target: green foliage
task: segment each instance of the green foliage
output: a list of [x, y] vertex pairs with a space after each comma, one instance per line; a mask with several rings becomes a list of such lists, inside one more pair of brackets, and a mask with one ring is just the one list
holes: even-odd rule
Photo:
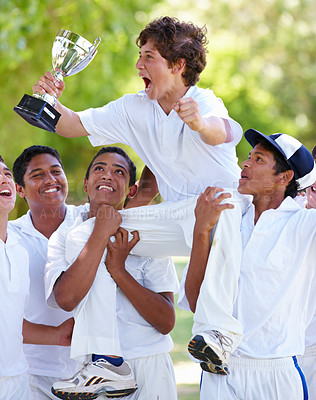
[[[91, 41], [99, 35], [102, 39], [97, 56], [87, 68], [76, 75], [65, 79], [67, 88], [61, 100], [64, 104], [75, 110], [99, 106], [126, 93], [144, 88], [134, 67], [138, 52], [135, 41], [137, 35], [147, 22], [162, 15], [175, 16], [182, 20], [189, 20], [208, 27], [209, 47], [208, 66], [201, 76], [200, 87], [211, 87], [217, 95], [222, 98], [232, 118], [236, 119], [245, 130], [251, 127], [267, 133], [285, 132], [297, 137], [310, 149], [315, 145], [316, 115], [316, 90], [315, 75], [316, 71], [315, 26], [316, 9], [312, 0], [259, 0], [253, 3], [246, 0], [168, 0], [116, 0], [0, 0], [0, 43], [1, 49], [0, 72], [1, 92], [0, 115], [1, 151], [9, 165], [24, 148], [34, 144], [43, 144], [53, 146], [59, 150], [64, 161], [71, 188], [69, 202], [79, 202], [83, 198], [81, 182], [85, 167], [95, 151], [86, 138], [65, 139], [30, 126], [12, 111], [24, 93], [32, 94], [32, 87], [43, 73], [51, 68], [51, 47], [58, 30], [62, 28], [71, 30]], [[241, 161], [247, 157], [250, 147], [243, 138], [236, 150]], [[24, 202], [19, 202], [14, 215], [20, 215], [25, 209]], [[128, 148], [140, 171], [143, 164]]]
[[[67, 87], [61, 101], [75, 111], [95, 106], [101, 106], [129, 91], [134, 92], [142, 88], [142, 82], [138, 77], [134, 66], [139, 51], [135, 43], [137, 35], [149, 18], [148, 13], [153, 3], [160, 1], [120, 0], [45, 0], [13, 1], [1, 0], [0, 25], [0, 35], [1, 57], [0, 65], [1, 97], [0, 109], [1, 121], [0, 131], [1, 141], [1, 153], [10, 167], [15, 159], [26, 147], [35, 144], [49, 145], [57, 149], [61, 154], [69, 181], [70, 192], [68, 202], [80, 202], [85, 197], [82, 190], [82, 182], [86, 167], [97, 149], [93, 148], [85, 137], [72, 140], [62, 138], [27, 124], [23, 119], [13, 112], [13, 107], [18, 104], [24, 93], [32, 94], [32, 87], [45, 72], [52, 69], [51, 60], [51, 50], [53, 41], [59, 29], [64, 28], [79, 34], [91, 42], [99, 35], [102, 40], [98, 48], [98, 54], [88, 67], [76, 75], [64, 79]], [[12, 219], [26, 210], [25, 202], [18, 199], [16, 208], [12, 214]], [[126, 149], [136, 162], [140, 174], [143, 164], [131, 149]]]
[[[208, 29], [209, 47], [208, 66], [201, 76], [200, 86], [212, 88], [218, 97], [222, 98], [229, 111], [230, 115], [242, 125], [243, 129], [254, 128], [266, 133], [284, 132], [299, 138], [310, 150], [316, 143], [315, 133], [316, 129], [316, 90], [315, 75], [316, 71], [315, 24], [316, 10], [315, 3], [311, 0], [258, 0], [254, 2], [246, 0], [184, 0], [180, 2], [171, 1], [169, 7], [157, 5], [159, 11], [162, 6], [165, 13], [172, 13], [182, 20], [191, 20], [201, 26], [205, 24]], [[250, 147], [244, 139], [237, 148], [238, 156], [241, 161], [247, 157]]]

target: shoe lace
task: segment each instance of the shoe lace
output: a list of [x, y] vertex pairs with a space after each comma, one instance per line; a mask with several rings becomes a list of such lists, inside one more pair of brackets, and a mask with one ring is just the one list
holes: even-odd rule
[[227, 351], [231, 352], [232, 347], [233, 343], [233, 340], [229, 337], [225, 335], [224, 336], [221, 332], [214, 330], [210, 330], [212, 331], [207, 331], [205, 332], [213, 338], [216, 339], [219, 344], [224, 355], [226, 358], [226, 353]]

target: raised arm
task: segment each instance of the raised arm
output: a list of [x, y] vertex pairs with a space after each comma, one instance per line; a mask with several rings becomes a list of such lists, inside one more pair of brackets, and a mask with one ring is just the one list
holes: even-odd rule
[[216, 187], [208, 187], [203, 194], [199, 196], [195, 210], [196, 221], [194, 227], [193, 242], [189, 265], [185, 283], [185, 292], [192, 312], [195, 312], [196, 304], [198, 298], [201, 285], [204, 278], [205, 271], [207, 264], [211, 245], [210, 240], [210, 236], [211, 232], [218, 220], [222, 211], [224, 210], [233, 208], [233, 204], [220, 204], [222, 200], [223, 200], [232, 196], [228, 193], [222, 193], [217, 197], [214, 196], [224, 190]]
[[142, 206], [147, 205], [156, 197], [159, 192], [158, 187], [155, 176], [147, 166], [145, 166], [142, 172], [140, 179], [137, 184], [138, 186], [138, 190], [136, 194], [133, 198], [129, 200], [125, 208], [129, 208]]
[[109, 241], [111, 236], [115, 234], [121, 223], [121, 215], [113, 207], [106, 205], [101, 205], [98, 211], [95, 222], [94, 228], [87, 242], [79, 255], [72, 265], [64, 272], [60, 276], [57, 280], [53, 288], [55, 299], [58, 305], [66, 311], [72, 311], [81, 301], [86, 295], [90, 289], [93, 283], [105, 249]]
[[[88, 133], [83, 126], [77, 113], [72, 110], [65, 107], [57, 100], [55, 108], [61, 115], [58, 122], [56, 126], [56, 131], [59, 135], [70, 138], [75, 137], [84, 136], [88, 136]], [[39, 80], [33, 87], [33, 93], [43, 94], [47, 93], [54, 96], [58, 99], [64, 91], [65, 87], [65, 82], [56, 80], [56, 79], [51, 72], [46, 72], [45, 76], [41, 76]]]
[[182, 98], [174, 108], [177, 113], [182, 120], [193, 130], [199, 133], [201, 138], [206, 144], [213, 145], [218, 145], [223, 143], [227, 143], [232, 141], [232, 133], [230, 125], [228, 121], [219, 117], [214, 116], [206, 117], [202, 117], [200, 113], [198, 103], [192, 98]]
[[128, 233], [125, 229], [120, 228], [115, 236], [115, 242], [109, 242], [107, 247], [106, 266], [113, 279], [117, 284], [138, 312], [146, 321], [163, 334], [167, 334], [173, 329], [175, 322], [174, 295], [170, 292], [157, 293], [144, 287], [135, 280], [125, 268], [125, 262], [128, 255], [139, 239], [138, 232], [132, 232], [133, 238], [129, 243], [128, 238]]

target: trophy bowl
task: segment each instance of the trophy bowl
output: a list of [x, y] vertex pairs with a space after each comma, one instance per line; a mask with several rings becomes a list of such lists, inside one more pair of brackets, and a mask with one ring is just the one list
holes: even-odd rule
[[[52, 62], [53, 68], [52, 72], [57, 80], [63, 80], [63, 76], [71, 76], [81, 71], [90, 63], [97, 53], [97, 47], [101, 40], [98, 36], [92, 44], [87, 40], [81, 36], [74, 33], [68, 30], [60, 29], [54, 41], [52, 48]], [[18, 114], [31, 124], [54, 133], [56, 129], [55, 128], [60, 116], [59, 112], [55, 108], [57, 98], [47, 93], [43, 94], [35, 93], [31, 96], [25, 94], [19, 103], [14, 109]]]

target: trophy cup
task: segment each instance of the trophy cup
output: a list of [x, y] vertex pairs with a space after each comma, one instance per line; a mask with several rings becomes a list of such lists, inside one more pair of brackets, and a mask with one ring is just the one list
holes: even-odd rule
[[[97, 53], [97, 47], [101, 41], [100, 37], [96, 38], [92, 44], [82, 37], [68, 30], [61, 29], [58, 33], [54, 41], [52, 48], [52, 60], [53, 70], [52, 72], [56, 79], [62, 81], [64, 76], [71, 76], [81, 71], [90, 63]], [[30, 124], [51, 132], [55, 132], [55, 127], [60, 117], [60, 113], [54, 108], [56, 104], [56, 97], [47, 93], [43, 94], [34, 93], [32, 96], [25, 94], [14, 110]]]

